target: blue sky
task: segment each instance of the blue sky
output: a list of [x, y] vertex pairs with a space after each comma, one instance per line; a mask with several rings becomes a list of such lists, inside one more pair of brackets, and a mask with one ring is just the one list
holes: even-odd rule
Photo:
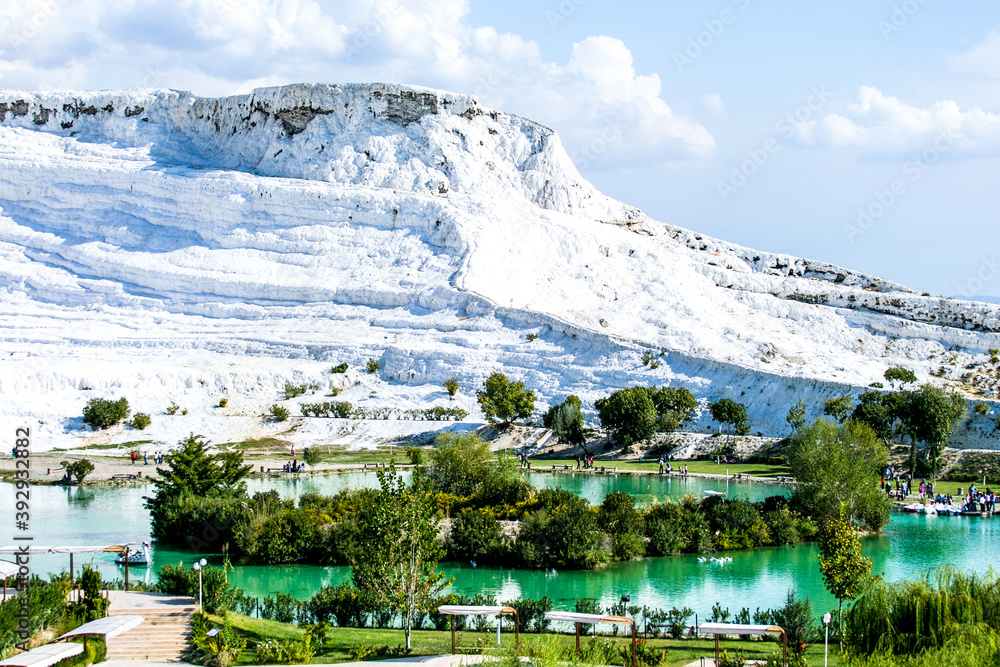
[[983, 1], [877, 0], [808, 3], [774, 0], [614, 3], [603, 0], [481, 2], [477, 0], [117, 0], [7, 0], [0, 9], [0, 88], [65, 88], [170, 87], [211, 95], [246, 92], [256, 86], [309, 81], [397, 81], [478, 94], [483, 104], [526, 115], [556, 129], [582, 172], [605, 192], [642, 208], [652, 217], [753, 247], [823, 260], [874, 273], [936, 295], [1000, 295], [1000, 21], [1000, 3]]

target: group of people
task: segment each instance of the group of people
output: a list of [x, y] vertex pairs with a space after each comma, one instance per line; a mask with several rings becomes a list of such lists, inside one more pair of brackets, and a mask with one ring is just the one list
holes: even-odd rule
[[306, 467], [306, 462], [299, 463], [294, 458], [292, 462], [286, 462], [283, 467], [283, 472], [304, 472]]
[[[672, 471], [672, 466], [670, 461], [661, 456], [658, 460], [659, 474], [665, 474], [670, 475]], [[686, 476], [688, 473], [688, 467], [686, 464], [682, 466], [678, 466], [676, 470], [679, 475]]]
[[[158, 451], [153, 454], [153, 461], [154, 465], [162, 465], [164, 461], [162, 452]], [[134, 465], [137, 460], [137, 453], [133, 450], [130, 454], [131, 458], [131, 464]], [[148, 465], [148, 453], [143, 451], [142, 455], [143, 461], [143, 465]]]
[[962, 506], [964, 511], [977, 511], [995, 513], [996, 495], [989, 487], [984, 490], [978, 490], [974, 484], [970, 486], [966, 495]]
[[594, 466], [594, 460], [593, 456], [584, 456], [582, 457], [578, 456], [576, 460], [576, 467], [579, 469], [588, 469], [592, 469]]

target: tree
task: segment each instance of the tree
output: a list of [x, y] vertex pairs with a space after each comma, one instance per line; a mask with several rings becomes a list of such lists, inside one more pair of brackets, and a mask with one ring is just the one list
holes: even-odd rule
[[851, 419], [857, 422], [866, 424], [873, 430], [878, 437], [887, 443], [892, 438], [899, 420], [901, 402], [901, 394], [895, 393], [873, 392], [867, 392], [859, 395], [859, 404], [854, 408]]
[[606, 398], [598, 399], [595, 403], [602, 425], [609, 430], [614, 441], [624, 446], [628, 446], [635, 442], [649, 439], [656, 431], [658, 415], [648, 387], [630, 387], [614, 392]]
[[92, 472], [95, 467], [93, 463], [84, 458], [74, 462], [62, 461], [61, 464], [66, 470], [69, 475], [77, 478], [77, 484], [82, 484], [86, 476]]
[[534, 402], [536, 397], [534, 391], [526, 389], [522, 381], [512, 382], [503, 374], [498, 372], [493, 374], [484, 382], [483, 390], [477, 392], [477, 399], [484, 414], [491, 423], [499, 419], [505, 426], [510, 424], [516, 418], [526, 419], [534, 412]]
[[561, 404], [551, 407], [543, 417], [543, 425], [552, 430], [554, 435], [561, 441], [574, 446], [583, 445], [586, 441], [583, 417], [581, 411], [582, 402], [578, 397], [571, 395]]
[[150, 510], [153, 536], [158, 539], [170, 536], [171, 527], [167, 519], [170, 507], [185, 496], [204, 498], [240, 497], [245, 495], [246, 489], [244, 479], [253, 466], [243, 463], [242, 453], [238, 451], [212, 454], [208, 453], [208, 443], [203, 436], [192, 434], [179, 443], [181, 448], [165, 457], [166, 468], [157, 468], [158, 477], [152, 480], [155, 488], [153, 497], [144, 497], [146, 507]]
[[904, 367], [891, 367], [885, 371], [884, 375], [885, 379], [891, 383], [894, 388], [898, 385], [902, 386], [906, 384], [911, 384], [916, 382], [917, 378], [914, 372]]
[[796, 405], [790, 409], [786, 417], [786, 422], [792, 427], [793, 431], [799, 431], [805, 424], [805, 420], [806, 404], [801, 400], [799, 400]]
[[451, 400], [457, 393], [460, 387], [459, 381], [455, 378], [449, 378], [442, 385], [446, 390]]
[[[864, 585], [870, 577], [873, 565], [872, 559], [861, 556], [861, 543], [853, 523], [846, 518], [842, 509], [839, 517], [827, 521], [821, 528], [819, 535], [819, 565], [827, 590], [839, 601], [838, 616], [838, 626], [843, 629], [843, 600], [854, 600], [861, 592]], [[840, 644], [843, 651], [843, 633], [841, 632]]]
[[83, 423], [90, 426], [93, 431], [109, 428], [123, 421], [128, 417], [130, 410], [127, 400], [123, 397], [115, 401], [97, 398], [89, 400], [83, 411]]
[[437, 490], [457, 496], [468, 496], [474, 493], [479, 485], [488, 477], [497, 466], [497, 462], [488, 444], [475, 432], [460, 434], [450, 431], [444, 431], [437, 436], [434, 447], [428, 454], [430, 465], [426, 475]]
[[837, 421], [842, 423], [851, 415], [853, 408], [853, 398], [849, 395], [843, 395], [838, 397], [832, 398], [825, 402], [823, 411], [825, 415], [834, 417]]
[[911, 436], [910, 473], [912, 478], [916, 475], [917, 442], [923, 442], [927, 451], [925, 456], [930, 464], [932, 478], [937, 476], [937, 459], [940, 453], [950, 442], [950, 438], [956, 427], [967, 414], [968, 407], [966, 401], [956, 391], [947, 391], [929, 384], [925, 384], [915, 391], [901, 392], [900, 418], [903, 430]]
[[312, 467], [320, 463], [322, 458], [321, 450], [316, 447], [306, 447], [303, 452], [303, 460], [308, 466]]
[[651, 388], [649, 391], [658, 415], [657, 430], [664, 432], [670, 432], [676, 430], [681, 423], [691, 418], [697, 407], [696, 399], [690, 391], [682, 387], [665, 387], [659, 388]]
[[453, 582], [436, 569], [446, 551], [437, 537], [438, 523], [433, 493], [419, 478], [408, 489], [391, 465], [388, 471], [378, 470], [380, 490], [372, 505], [358, 517], [358, 526], [365, 548], [352, 557], [352, 578], [360, 592], [368, 594], [376, 604], [387, 606], [401, 615], [406, 639], [406, 648], [410, 649], [414, 616]]
[[[749, 432], [749, 423], [745, 407], [746, 406], [727, 398], [723, 398], [717, 402], [709, 405], [709, 409], [714, 421], [720, 422], [720, 433], [724, 424], [733, 426], [738, 434], [745, 435]], [[727, 432], [727, 443], [728, 441], [728, 430]]]
[[802, 514], [811, 516], [820, 523], [839, 517], [842, 507], [847, 520], [859, 520], [873, 530], [878, 530], [888, 522], [889, 502], [881, 488], [881, 472], [888, 463], [888, 452], [884, 443], [880, 441], [870, 427], [852, 420], [839, 424], [821, 418], [793, 435], [787, 454], [788, 463], [797, 482], [792, 501], [798, 505]]

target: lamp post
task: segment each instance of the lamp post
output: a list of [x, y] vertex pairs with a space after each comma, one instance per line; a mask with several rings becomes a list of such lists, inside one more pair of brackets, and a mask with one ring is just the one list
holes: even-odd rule
[[198, 572], [199, 586], [199, 602], [198, 606], [200, 611], [202, 611], [202, 570], [207, 564], [207, 560], [203, 558], [197, 562], [193, 565], [193, 569]]
[[823, 621], [825, 628], [824, 656], [824, 667], [827, 667], [828, 661], [828, 647], [829, 629], [829, 625], [832, 619], [830, 612], [826, 612], [823, 617]]
[[981, 469], [980, 471], [979, 471], [982, 476], [983, 474], [983, 480], [982, 484], [985, 489], [986, 482], [986, 478], [985, 471]]

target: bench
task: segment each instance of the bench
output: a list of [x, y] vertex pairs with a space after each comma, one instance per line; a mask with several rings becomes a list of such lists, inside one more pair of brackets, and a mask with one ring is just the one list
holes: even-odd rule
[[794, 482], [794, 478], [789, 476], [782, 476], [780, 475], [776, 477], [778, 484], [790, 483]]
[[367, 469], [370, 467], [377, 469], [382, 468], [387, 469], [390, 465], [387, 463], [363, 463], [363, 469]]
[[733, 475], [733, 479], [738, 480], [749, 480], [750, 478], [750, 474], [748, 473], [734, 473]]
[[567, 464], [561, 465], [553, 464], [552, 466], [552, 470], [554, 471], [560, 469], [565, 470], [569, 470], [573, 469], [573, 467]]
[[600, 466], [599, 468], [600, 472], [604, 473], [607, 472], [617, 472], [617, 466], [612, 467], [610, 466]]
[[141, 478], [141, 472], [136, 474], [116, 474], [112, 475], [111, 480], [114, 481], [119, 481], [136, 480]]

